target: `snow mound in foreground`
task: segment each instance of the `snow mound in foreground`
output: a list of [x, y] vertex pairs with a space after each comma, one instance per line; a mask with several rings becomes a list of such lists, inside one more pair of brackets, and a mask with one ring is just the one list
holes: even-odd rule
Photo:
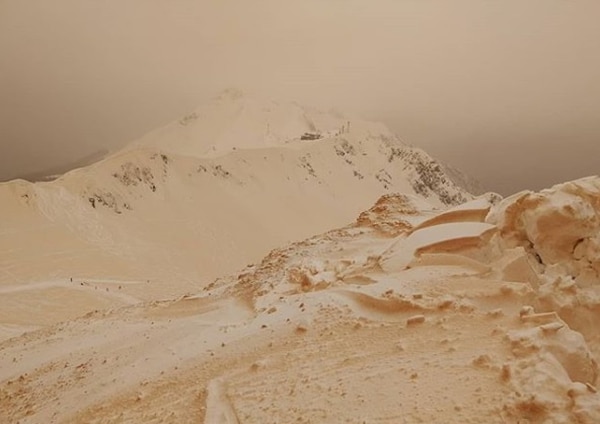
[[545, 274], [561, 275], [572, 278], [580, 285], [596, 284], [600, 277], [600, 178], [590, 177], [558, 185], [539, 193], [525, 192], [519, 193], [504, 200], [489, 214], [487, 221], [498, 226], [507, 246], [522, 246], [537, 258]]

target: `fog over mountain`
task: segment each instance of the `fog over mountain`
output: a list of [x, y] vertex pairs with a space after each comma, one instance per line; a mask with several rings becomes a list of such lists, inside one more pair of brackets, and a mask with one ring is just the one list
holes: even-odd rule
[[385, 123], [404, 141], [422, 148], [479, 179], [488, 189], [507, 194], [523, 188], [540, 188], [564, 180], [597, 173], [600, 101], [599, 62], [600, 30], [595, 18], [600, 12], [599, 2], [550, 0], [483, 2], [476, 0], [440, 1], [268, 1], [244, 2], [229, 0], [217, 2], [178, 0], [168, 2], [131, 0], [125, 2], [77, 0], [3, 0], [0, 4], [0, 140], [0, 179], [4, 180], [73, 162], [104, 149], [114, 149], [192, 110], [231, 85], [270, 97], [296, 100], [325, 109], [332, 107]]

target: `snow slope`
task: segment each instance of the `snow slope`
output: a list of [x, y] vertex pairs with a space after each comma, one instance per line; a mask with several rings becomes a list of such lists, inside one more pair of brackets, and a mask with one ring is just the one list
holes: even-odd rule
[[246, 94], [240, 90], [230, 89], [178, 120], [154, 131], [131, 144], [127, 149], [152, 146], [162, 151], [189, 156], [201, 157], [222, 155], [236, 149], [246, 149], [274, 147], [300, 140], [304, 134], [310, 133], [323, 139], [345, 134], [361, 140], [372, 136], [395, 137], [383, 124], [359, 120], [351, 120], [337, 113], [326, 113], [294, 103], [274, 100]]
[[[6, 292], [0, 310], [0, 337], [7, 337], [38, 326], [72, 318], [95, 309], [175, 296], [195, 291], [214, 279], [256, 261], [273, 248], [350, 222], [368, 205], [385, 193], [401, 192], [419, 197], [433, 209], [462, 202], [471, 196], [445, 176], [440, 166], [423, 151], [405, 146], [382, 125], [320, 112], [297, 105], [263, 100], [228, 91], [194, 113], [152, 133], [98, 163], [68, 173], [53, 182], [32, 184], [20, 180], [0, 185], [0, 291]], [[75, 296], [81, 299], [75, 306], [61, 307], [63, 299]], [[320, 139], [302, 141], [307, 132]], [[14, 311], [26, 311], [25, 319]]]
[[[186, 296], [97, 312], [3, 342], [0, 351], [0, 422], [142, 422], [267, 423], [271, 422], [496, 423], [596, 423], [600, 421], [600, 395], [597, 391], [599, 345], [597, 280], [586, 278], [600, 260], [597, 248], [600, 178], [590, 178], [560, 185], [539, 193], [523, 193], [500, 201], [488, 195], [451, 211], [420, 210], [423, 200], [411, 195], [385, 195], [351, 224], [272, 251], [259, 262]], [[408, 255], [402, 244], [411, 244], [410, 260], [386, 270], [388, 258]]]

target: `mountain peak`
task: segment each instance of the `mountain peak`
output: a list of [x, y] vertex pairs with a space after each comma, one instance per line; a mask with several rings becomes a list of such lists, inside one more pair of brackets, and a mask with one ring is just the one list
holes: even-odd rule
[[232, 88], [224, 91], [207, 103], [201, 106], [178, 120], [148, 134], [131, 144], [128, 148], [148, 147], [187, 156], [202, 157], [218, 156], [239, 149], [247, 149], [275, 147], [297, 142], [319, 140], [350, 133], [357, 137], [376, 136], [383, 135], [390, 138], [394, 136], [383, 124], [348, 118], [340, 113], [325, 112], [296, 103], [269, 99], [248, 94], [238, 89]]

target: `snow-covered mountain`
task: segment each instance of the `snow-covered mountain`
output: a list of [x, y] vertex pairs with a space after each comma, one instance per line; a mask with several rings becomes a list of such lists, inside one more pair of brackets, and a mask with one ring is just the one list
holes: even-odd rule
[[314, 111], [294, 104], [277, 104], [229, 92], [189, 116], [152, 133], [98, 163], [68, 173], [53, 182], [32, 184], [20, 180], [0, 185], [0, 422], [193, 422], [236, 424], [243, 422], [304, 422], [597, 423], [600, 419], [600, 399], [597, 388], [600, 347], [598, 282], [600, 278], [600, 179], [593, 177], [562, 184], [539, 193], [523, 192], [504, 199], [492, 192], [475, 198], [451, 181], [443, 166], [422, 151], [405, 145], [381, 125]]
[[[294, 104], [266, 101], [229, 91], [193, 113], [132, 143], [124, 149], [93, 165], [72, 171], [52, 182], [32, 184], [21, 180], [0, 184], [0, 285], [6, 290], [22, 290], [44, 283], [49, 291], [73, 279], [86, 284], [77, 288], [78, 295], [87, 300], [89, 292], [83, 289], [110, 281], [150, 281], [149, 287], [139, 293], [107, 292], [100, 302], [94, 295], [92, 305], [98, 307], [178, 294], [253, 262], [275, 247], [349, 222], [382, 194], [398, 192], [418, 195], [433, 208], [459, 204], [471, 196], [447, 177], [439, 164], [421, 150], [406, 146], [383, 125], [317, 111]], [[72, 316], [80, 311], [61, 311], [60, 305], [49, 305], [56, 317]], [[38, 324], [48, 320], [40, 310]]]

